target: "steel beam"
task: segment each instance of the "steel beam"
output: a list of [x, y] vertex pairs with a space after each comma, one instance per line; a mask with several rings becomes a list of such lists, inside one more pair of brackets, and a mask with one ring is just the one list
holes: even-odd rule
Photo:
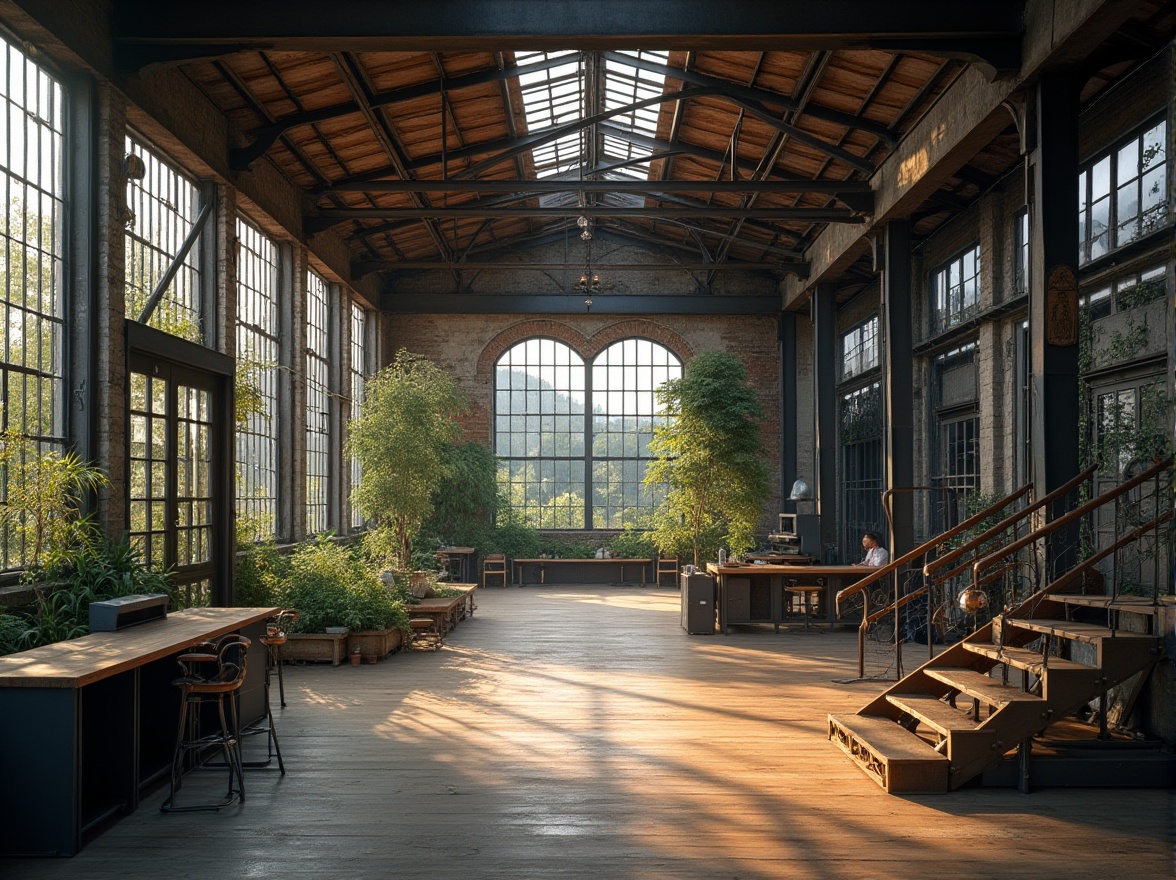
[[911, 0], [900, 4], [861, 0], [775, 0], [771, 2], [699, 3], [695, 0], [585, 0], [567, 4], [536, 0], [489, 4], [479, 0], [402, 0], [392, 5], [366, 0], [295, 0], [204, 0], [195, 16], [190, 5], [149, 0], [122, 0], [114, 5], [114, 31], [124, 64], [135, 67], [250, 48], [303, 51], [435, 51], [568, 48], [600, 50], [655, 47], [688, 50], [795, 50], [883, 48], [890, 51], [911, 50], [969, 57], [1005, 70], [1018, 66], [1024, 0], [989, 0], [982, 4]]
[[593, 292], [591, 310], [585, 306], [583, 293], [576, 291], [565, 294], [400, 294], [393, 288], [386, 288], [381, 297], [381, 310], [389, 314], [586, 314], [648, 315], [659, 314], [686, 315], [776, 315], [779, 311], [779, 296], [647, 295], [623, 295]]
[[762, 180], [673, 180], [651, 179], [597, 180], [571, 180], [560, 178], [537, 179], [429, 180], [404, 179], [398, 180], [352, 181], [324, 187], [319, 192], [399, 193], [404, 192], [430, 193], [447, 192], [546, 194], [552, 192], [577, 191], [599, 193], [648, 193], [653, 191], [699, 193], [736, 193], [755, 192], [776, 193], [867, 194], [871, 192], [870, 183], [864, 180], [822, 180], [766, 178]]
[[[507, 260], [491, 261], [362, 261], [353, 264], [353, 270], [360, 275], [373, 271], [405, 270], [422, 271], [428, 270], [487, 271], [520, 271], [581, 270], [584, 266], [584, 259], [570, 261], [516, 262]], [[807, 270], [807, 264], [802, 261], [753, 263], [724, 261], [719, 263], [698, 260], [644, 263], [612, 263], [593, 260], [592, 269], [603, 274], [614, 272], [723, 271], [770, 273], [787, 272], [797, 274]]]
[[632, 217], [650, 218], [713, 217], [736, 219], [742, 217], [787, 221], [792, 220], [827, 223], [864, 223], [864, 218], [848, 209], [828, 208], [756, 208], [744, 209], [737, 207], [635, 207], [606, 205], [554, 207], [484, 207], [463, 204], [458, 206], [421, 208], [340, 208], [322, 209], [304, 218], [304, 228], [313, 234], [348, 220], [387, 220], [404, 219], [416, 222], [437, 219], [470, 218], [559, 218], [573, 216], [585, 216], [591, 218]]

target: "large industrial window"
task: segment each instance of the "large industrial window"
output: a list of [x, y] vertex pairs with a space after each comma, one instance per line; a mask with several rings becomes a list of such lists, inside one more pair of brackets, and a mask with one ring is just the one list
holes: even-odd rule
[[610, 529], [643, 524], [662, 497], [644, 486], [643, 479], [650, 456], [648, 447], [655, 428], [662, 420], [654, 392], [665, 380], [681, 377], [681, 362], [665, 348], [648, 340], [630, 339], [615, 343], [597, 356], [590, 369], [570, 347], [552, 339], [531, 339], [513, 346], [496, 364], [495, 445], [500, 464], [499, 480], [512, 508], [535, 527], [553, 529]]
[[841, 486], [842, 560], [847, 563], [859, 561], [861, 536], [867, 531], [884, 535], [887, 527], [881, 501], [883, 486], [882, 394], [880, 383], [876, 382], [841, 395], [839, 411], [839, 426], [841, 446]]
[[845, 380], [862, 374], [877, 367], [879, 363], [878, 336], [879, 320], [876, 315], [842, 335], [842, 362], [841, 379]]
[[941, 331], [957, 325], [975, 316], [979, 309], [980, 249], [979, 244], [956, 257], [932, 274], [933, 331]]
[[[365, 380], [369, 370], [367, 356], [366, 336], [367, 328], [367, 313], [359, 304], [351, 302], [351, 324], [350, 347], [351, 352], [350, 369], [351, 400], [350, 405], [350, 416], [352, 420], [358, 419], [362, 412], [365, 388]], [[352, 456], [350, 460], [351, 482], [353, 489], [359, 485], [362, 479], [362, 470], [359, 458]], [[354, 528], [361, 528], [364, 524], [363, 515], [355, 505], [350, 504], [350, 525]]]
[[937, 443], [931, 484], [940, 490], [932, 494], [931, 526], [935, 532], [940, 532], [957, 524], [967, 517], [968, 497], [978, 490], [980, 478], [977, 354], [977, 343], [969, 342], [937, 356], [933, 363], [935, 403], [937, 412]]
[[1161, 264], [1121, 275], [1106, 283], [1084, 293], [1081, 300], [1085, 318], [1092, 321], [1107, 317], [1114, 313], [1139, 306], [1163, 297], [1166, 290], [1166, 266]]
[[1095, 158], [1080, 172], [1079, 181], [1080, 263], [1096, 259], [1162, 227], [1167, 219], [1166, 148], [1166, 122], [1161, 119], [1153, 122], [1118, 147]]
[[236, 504], [238, 531], [243, 538], [258, 541], [275, 536], [278, 484], [278, 353], [279, 254], [277, 245], [249, 223], [238, 218], [236, 226], [238, 248], [237, 271], [237, 312], [236, 331], [238, 379], [237, 388], [236, 462], [237, 476]]
[[[0, 94], [6, 126], [0, 134], [0, 176], [6, 215], [0, 234], [0, 300], [6, 334], [0, 354], [0, 426], [30, 438], [43, 450], [64, 448], [63, 402], [63, 333], [64, 293], [62, 289], [66, 203], [63, 168], [65, 96], [60, 82], [16, 47], [0, 39]], [[17, 534], [4, 533], [0, 535], [0, 569], [18, 568], [31, 561]], [[8, 474], [0, 475], [0, 501], [6, 496]]]
[[326, 531], [328, 524], [330, 433], [328, 347], [328, 284], [314, 272], [307, 272], [306, 369], [306, 431], [307, 453], [306, 496], [306, 529], [308, 534], [317, 534]]
[[[179, 253], [195, 222], [200, 208], [199, 192], [195, 184], [141, 139], [128, 134], [125, 145], [127, 153], [136, 155], [143, 161], [146, 170], [142, 180], [128, 179], [126, 197], [130, 212], [125, 239], [126, 314], [130, 319], [138, 319], [153, 292]], [[189, 250], [148, 321], [150, 326], [198, 343], [203, 343], [201, 292], [201, 269], [198, 259], [198, 247]]]
[[1014, 292], [1023, 294], [1029, 291], [1030, 243], [1029, 214], [1027, 209], [1023, 209], [1016, 216], [1014, 222], [1014, 249], [1013, 284]]

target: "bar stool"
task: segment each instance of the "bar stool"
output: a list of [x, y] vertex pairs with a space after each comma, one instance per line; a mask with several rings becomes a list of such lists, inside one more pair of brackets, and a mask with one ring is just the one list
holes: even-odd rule
[[818, 633], [823, 631], [811, 624], [814, 600], [823, 592], [824, 587], [820, 585], [803, 585], [792, 579], [788, 579], [787, 592], [799, 597], [802, 601], [803, 615], [803, 624], [799, 629], [793, 631]]
[[299, 619], [299, 611], [291, 609], [283, 609], [266, 622], [266, 635], [259, 640], [267, 647], [265, 684], [267, 691], [267, 702], [271, 669], [276, 667], [279, 681], [280, 706], [285, 709], [287, 705], [284, 696], [284, 683], [281, 652], [287, 641], [287, 632]]
[[[251, 642], [244, 636], [229, 634], [214, 642], [201, 643], [178, 658], [183, 675], [173, 682], [181, 691], [181, 705], [176, 744], [171, 769], [170, 794], [160, 808], [162, 812], [181, 812], [203, 810], [216, 810], [244, 800], [244, 783], [240, 750], [236, 696], [244, 680], [246, 654]], [[218, 746], [229, 774], [228, 791], [219, 802], [177, 806], [176, 799], [181, 786], [185, 762], [189, 753], [194, 753], [194, 765], [200, 765], [202, 752]], [[199, 728], [200, 709], [204, 703], [216, 703], [220, 729], [201, 736]], [[229, 718], [225, 717], [228, 703]]]

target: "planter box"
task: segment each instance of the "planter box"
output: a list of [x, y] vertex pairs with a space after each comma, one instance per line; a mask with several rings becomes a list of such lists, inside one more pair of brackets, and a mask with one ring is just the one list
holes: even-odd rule
[[402, 633], [397, 627], [385, 630], [372, 630], [353, 632], [347, 637], [347, 650], [349, 654], [359, 650], [365, 660], [372, 662], [376, 659], [384, 659], [401, 646], [402, 642]]
[[291, 633], [282, 647], [282, 658], [286, 660], [295, 660], [331, 662], [334, 667], [340, 665], [346, 657], [348, 634], [306, 633]]

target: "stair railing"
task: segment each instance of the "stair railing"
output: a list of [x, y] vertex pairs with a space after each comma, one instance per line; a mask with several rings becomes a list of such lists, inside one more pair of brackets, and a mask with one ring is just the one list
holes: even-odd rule
[[[1037, 529], [999, 549], [975, 561], [972, 565], [973, 586], [978, 584], [982, 572], [1022, 549], [1043, 539], [1060, 529], [1071, 525], [1105, 504], [1117, 499], [1146, 482], [1155, 478], [1172, 467], [1173, 459], [1169, 457], [1155, 463], [1145, 471], [1109, 490]], [[1146, 533], [1150, 528], [1156, 528], [1171, 517], [1168, 510], [1169, 516], [1161, 515], [1094, 555], [1100, 560]], [[1153, 600], [1158, 603], [1159, 577], [1153, 587]], [[1082, 563], [1083, 569], [1089, 569], [1089, 559]], [[1117, 594], [1112, 585], [1112, 599]]]
[[[869, 625], [889, 613], [894, 612], [923, 593], [916, 590], [885, 607], [883, 612], [870, 613], [868, 587], [894, 574], [905, 565], [923, 557], [960, 533], [975, 526], [1005, 507], [1019, 500], [1031, 491], [1031, 485], [1027, 484], [952, 528], [940, 534], [884, 566], [874, 569], [864, 578], [838, 592], [835, 598], [836, 614], [840, 617], [840, 606], [843, 599], [861, 593], [863, 601], [862, 618], [858, 634], [858, 678], [865, 678], [865, 641]], [[896, 625], [896, 640], [898, 637], [898, 629]], [[888, 490], [887, 495], [896, 490]]]

